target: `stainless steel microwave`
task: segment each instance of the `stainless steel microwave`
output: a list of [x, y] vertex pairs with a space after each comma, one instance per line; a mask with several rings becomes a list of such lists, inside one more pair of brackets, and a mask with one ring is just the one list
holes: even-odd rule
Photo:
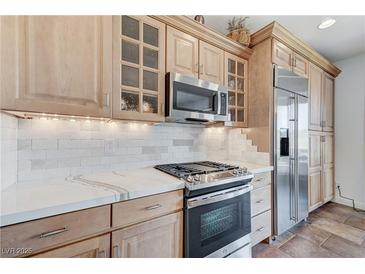
[[230, 116], [228, 110], [228, 92], [227, 88], [221, 85], [202, 80], [189, 76], [177, 73], [167, 73], [166, 78], [166, 101], [165, 110], [166, 120], [171, 122], [192, 123], [206, 123], [222, 121], [222, 122], [226, 122], [230, 120]]

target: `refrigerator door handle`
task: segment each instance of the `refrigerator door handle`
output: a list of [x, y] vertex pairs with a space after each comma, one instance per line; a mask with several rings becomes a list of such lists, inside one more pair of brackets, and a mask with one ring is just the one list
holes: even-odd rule
[[289, 197], [289, 204], [290, 220], [295, 221], [296, 221], [296, 210], [295, 201], [296, 203], [295, 194], [295, 176], [294, 178], [295, 170], [294, 171], [295, 163], [295, 158], [290, 157], [289, 166], [289, 192], [290, 190]]

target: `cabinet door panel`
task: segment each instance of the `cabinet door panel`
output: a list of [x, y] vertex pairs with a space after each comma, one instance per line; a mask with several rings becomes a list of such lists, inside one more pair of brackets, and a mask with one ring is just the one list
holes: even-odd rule
[[328, 74], [324, 74], [323, 80], [322, 103], [322, 113], [323, 127], [323, 131], [332, 132], [333, 132], [334, 128], [334, 79], [330, 76]]
[[[2, 98], [1, 108], [5, 109], [53, 113], [110, 117], [109, 96], [111, 92], [111, 74], [112, 64], [111, 53], [112, 47], [111, 16], [13, 16], [1, 18], [1, 55], [2, 67], [0, 73], [5, 78], [1, 80]], [[12, 74], [7, 76], [8, 68]]]
[[333, 154], [334, 146], [334, 138], [333, 134], [329, 133], [326, 133], [324, 136], [323, 145], [323, 166], [326, 167], [334, 165], [334, 152]]
[[164, 116], [165, 72], [165, 24], [146, 16], [113, 16], [113, 104], [112, 117], [115, 118], [132, 120], [153, 121], [159, 122], [164, 120]]
[[167, 31], [166, 40], [167, 38], [166, 59], [167, 57], [166, 68], [167, 72], [176, 72], [191, 76], [198, 77], [198, 39], [195, 38], [187, 34], [168, 26]]
[[309, 166], [310, 170], [317, 170], [321, 169], [322, 162], [321, 151], [321, 137], [322, 133], [310, 131], [309, 134]]
[[321, 181], [322, 173], [321, 171], [317, 171], [310, 174], [308, 178], [309, 186], [309, 210], [311, 211], [315, 209], [323, 203]]
[[97, 237], [61, 247], [50, 251], [38, 254], [31, 257], [46, 258], [106, 258], [110, 257], [110, 234]]
[[321, 100], [321, 96], [323, 71], [319, 68], [310, 63], [309, 70], [309, 129], [321, 131], [322, 130], [321, 123], [321, 111], [322, 107]]
[[330, 201], [334, 196], [334, 171], [333, 167], [327, 167], [329, 168], [324, 168], [323, 173], [323, 179], [322, 177], [323, 183], [323, 196], [324, 202]]
[[308, 77], [308, 66], [309, 62], [304, 58], [299, 55], [294, 53], [293, 62], [293, 72], [294, 72], [299, 75], [303, 77]]
[[205, 80], [213, 82], [219, 84], [223, 84], [224, 76], [223, 78], [224, 70], [223, 72], [224, 64], [224, 51], [202, 41], [199, 41], [199, 78]]
[[183, 222], [182, 217], [182, 211], [174, 213], [135, 225], [131, 226], [127, 228], [115, 231], [112, 234], [112, 257], [133, 258], [171, 258], [182, 257], [182, 226]]
[[278, 40], [273, 40], [272, 62], [280, 66], [289, 70], [291, 70], [292, 50], [283, 44], [277, 41]]

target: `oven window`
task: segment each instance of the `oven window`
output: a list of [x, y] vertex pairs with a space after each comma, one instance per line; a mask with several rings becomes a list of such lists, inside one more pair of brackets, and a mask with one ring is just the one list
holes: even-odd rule
[[230, 231], [238, 229], [238, 222], [240, 219], [238, 216], [239, 209], [237, 204], [232, 204], [201, 214], [201, 237], [202, 245], [206, 245], [229, 232]]
[[217, 92], [203, 88], [179, 82], [174, 82], [173, 87], [174, 91], [173, 100], [174, 109], [181, 110], [192, 111], [206, 113], [217, 114]]

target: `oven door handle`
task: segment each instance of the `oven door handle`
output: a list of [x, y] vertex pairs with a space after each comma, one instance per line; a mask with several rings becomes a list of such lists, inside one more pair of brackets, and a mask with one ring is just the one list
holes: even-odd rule
[[243, 186], [232, 188], [227, 190], [221, 191], [216, 192], [189, 199], [187, 201], [187, 208], [189, 209], [204, 205], [205, 205], [231, 199], [244, 194], [251, 191], [254, 187], [250, 184], [248, 184]]

